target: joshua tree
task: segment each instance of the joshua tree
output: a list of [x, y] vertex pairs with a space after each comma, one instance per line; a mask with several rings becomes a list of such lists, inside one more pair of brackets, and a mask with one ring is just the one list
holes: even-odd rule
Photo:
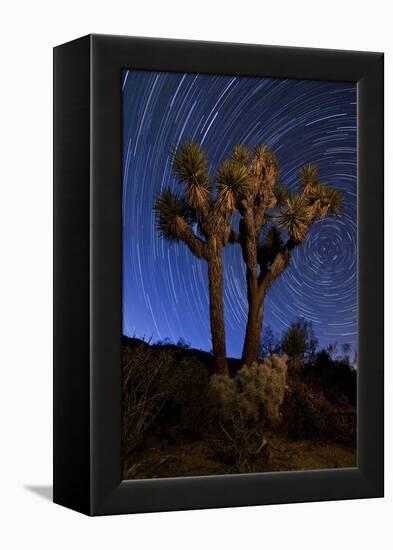
[[[170, 241], [183, 241], [194, 255], [207, 261], [209, 285], [211, 334], [216, 372], [227, 373], [224, 319], [222, 249], [229, 242], [236, 242], [240, 244], [246, 268], [248, 315], [241, 362], [248, 365], [258, 360], [263, 317], [264, 300], [269, 289], [288, 266], [294, 248], [303, 243], [312, 224], [328, 215], [338, 215], [342, 201], [341, 193], [336, 189], [319, 182], [317, 166], [310, 164], [304, 165], [299, 174], [301, 189], [300, 193], [291, 193], [288, 189], [277, 184], [278, 172], [278, 162], [274, 154], [264, 144], [257, 144], [252, 151], [244, 145], [236, 145], [232, 154], [217, 170], [214, 185], [209, 180], [207, 159], [200, 146], [194, 142], [181, 145], [175, 153], [173, 163], [176, 177], [183, 186], [183, 192], [179, 194], [167, 188], [158, 195], [155, 205], [159, 230], [162, 237]], [[231, 225], [232, 216], [236, 210], [240, 213], [239, 231], [235, 231]]]
[[160, 235], [171, 242], [180, 241], [185, 243], [194, 256], [207, 261], [208, 271], [210, 309], [210, 320], [213, 354], [216, 372], [220, 374], [228, 374], [226, 353], [224, 321], [222, 249], [228, 242], [232, 234], [230, 222], [235, 206], [228, 189], [235, 187], [241, 189], [248, 181], [247, 169], [239, 164], [233, 165], [229, 171], [225, 163], [217, 170], [215, 186], [209, 181], [208, 162], [205, 153], [197, 143], [187, 143], [180, 146], [174, 154], [173, 165], [176, 177], [183, 188], [181, 193], [176, 193], [167, 188], [156, 197], [155, 208]]
[[287, 267], [294, 248], [304, 242], [309, 228], [312, 224], [328, 215], [338, 215], [342, 200], [341, 194], [337, 189], [321, 184], [318, 178], [318, 167], [310, 164], [303, 166], [299, 174], [301, 193], [290, 193], [287, 188], [277, 185], [278, 169], [278, 162], [272, 151], [262, 144], [258, 144], [251, 152], [245, 145], [239, 145], [234, 148], [232, 156], [226, 165], [230, 171], [237, 172], [242, 166], [248, 173], [248, 182], [237, 185], [237, 179], [231, 187], [227, 187], [228, 203], [232, 202], [241, 214], [238, 233], [231, 232], [231, 241], [240, 243], [246, 268], [248, 304], [248, 316], [242, 356], [243, 363], [250, 364], [258, 359], [263, 316], [264, 300], [269, 289]]

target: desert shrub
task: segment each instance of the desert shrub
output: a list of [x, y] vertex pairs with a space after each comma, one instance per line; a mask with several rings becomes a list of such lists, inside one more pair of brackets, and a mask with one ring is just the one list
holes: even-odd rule
[[270, 358], [265, 358], [262, 364], [253, 363], [249, 368], [245, 364], [233, 379], [226, 376], [214, 375], [211, 380], [210, 386], [214, 400], [217, 405], [219, 416], [225, 421], [232, 417], [234, 410], [238, 410], [247, 422], [258, 422], [262, 420], [274, 426], [280, 419], [280, 407], [284, 399], [285, 392], [287, 367], [286, 362], [286, 356], [281, 357], [274, 355]]
[[356, 410], [351, 407], [340, 407], [333, 411], [331, 418], [331, 424], [334, 428], [333, 434], [331, 432], [330, 438], [334, 441], [341, 444], [352, 446], [356, 446], [357, 426], [357, 419]]
[[316, 391], [301, 380], [292, 379], [283, 404], [283, 423], [290, 436], [303, 439], [320, 439], [353, 446], [356, 442], [356, 410], [347, 403], [338, 404], [332, 403], [327, 399], [322, 391]]
[[217, 456], [225, 463], [229, 464], [233, 470], [237, 472], [252, 471], [253, 458], [263, 446], [263, 438], [264, 418], [261, 414], [262, 410], [259, 403], [250, 401], [246, 396], [239, 391], [235, 380], [225, 376], [213, 375], [210, 386], [210, 395], [212, 407], [212, 420], [210, 424], [210, 443]]
[[348, 361], [339, 359], [333, 359], [326, 350], [321, 350], [314, 358], [312, 362], [306, 366], [303, 376], [304, 381], [315, 389], [323, 392], [330, 402], [338, 404], [344, 404], [347, 402], [356, 407], [357, 377], [356, 370], [350, 365]]
[[259, 364], [254, 363], [251, 367], [243, 366], [234, 378], [216, 375], [211, 378], [210, 385], [210, 397], [212, 405], [212, 413], [219, 429], [215, 439], [215, 450], [225, 459], [232, 460], [239, 471], [251, 471], [251, 458], [260, 452], [266, 443], [263, 436], [263, 430], [267, 424], [274, 425], [280, 421], [280, 407], [284, 399], [286, 379], [286, 357], [281, 358], [273, 354], [272, 359], [265, 359], [263, 363]]
[[209, 378], [207, 368], [197, 358], [190, 356], [183, 356], [178, 351], [160, 346], [155, 347], [141, 346], [136, 348], [123, 348], [123, 386], [122, 390], [123, 406], [123, 448], [127, 456], [143, 443], [148, 432], [182, 440], [184, 436], [199, 435], [209, 414], [208, 391]]
[[205, 424], [208, 420], [210, 416], [210, 411], [208, 399], [209, 375], [206, 366], [196, 358], [191, 356], [180, 358], [176, 361], [171, 372], [173, 390], [166, 404], [161, 416], [160, 431], [164, 430], [175, 438], [181, 439], [185, 436], [199, 436], [203, 433]]
[[291, 380], [283, 405], [283, 421], [290, 435], [304, 439], [320, 437], [325, 430], [324, 423], [326, 422], [330, 408], [329, 403], [324, 396], [322, 392], [315, 392], [303, 382], [298, 380]]
[[123, 379], [122, 388], [123, 422], [122, 430], [123, 440], [123, 448], [127, 454], [133, 451], [141, 442], [145, 434], [162, 410], [168, 399], [174, 393], [174, 386], [171, 374], [174, 368], [174, 355], [166, 350], [158, 350], [145, 346], [134, 349], [125, 348], [123, 352]]
[[287, 356], [280, 357], [273, 354], [271, 358], [266, 358], [260, 367], [260, 394], [263, 405], [265, 417], [271, 425], [275, 425], [279, 423], [281, 419], [281, 414], [280, 409], [285, 396], [287, 368]]
[[176, 346], [182, 349], [190, 349], [191, 347], [191, 346], [190, 342], [186, 341], [182, 336], [177, 342]]

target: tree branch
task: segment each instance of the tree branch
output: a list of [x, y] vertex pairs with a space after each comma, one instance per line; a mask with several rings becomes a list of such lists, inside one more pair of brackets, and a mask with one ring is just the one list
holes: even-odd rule
[[207, 259], [207, 250], [206, 243], [196, 235], [194, 233], [191, 228], [188, 224], [183, 218], [178, 216], [176, 220], [177, 231], [177, 237], [186, 244], [194, 255], [199, 258], [203, 258]]
[[266, 272], [263, 273], [261, 272], [258, 278], [258, 297], [261, 298], [266, 291], [267, 291], [288, 266], [292, 251], [296, 244], [292, 239], [288, 239], [288, 240], [284, 247], [279, 251], [277, 253], [273, 261], [272, 261], [270, 269]]
[[240, 241], [240, 237], [238, 233], [231, 227], [229, 234], [228, 242], [233, 243], [239, 243]]
[[256, 235], [259, 235], [260, 232], [262, 227], [265, 222], [265, 213], [266, 209], [265, 207], [261, 207], [254, 215], [255, 223]]

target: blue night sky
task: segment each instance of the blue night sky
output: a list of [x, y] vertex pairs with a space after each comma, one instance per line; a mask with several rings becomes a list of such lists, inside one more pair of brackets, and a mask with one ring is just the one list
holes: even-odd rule
[[[152, 338], [152, 342], [168, 338], [174, 342], [183, 337], [192, 347], [211, 350], [206, 262], [195, 258], [183, 243], [170, 244], [159, 237], [152, 208], [156, 193], [168, 186], [175, 190], [180, 190], [171, 168], [170, 152], [184, 140], [199, 141], [208, 154], [212, 177], [218, 164], [228, 156], [236, 143], [244, 143], [251, 147], [261, 141], [273, 150], [280, 162], [280, 182], [293, 190], [298, 188], [297, 174], [304, 162], [319, 164], [321, 181], [337, 187], [343, 192], [344, 204], [341, 216], [320, 221], [310, 228], [306, 242], [295, 249], [290, 266], [274, 285], [265, 300], [265, 323], [280, 335], [299, 315], [312, 322], [320, 347], [336, 342], [349, 343], [356, 349], [357, 326], [356, 271], [356, 189], [357, 185], [356, 130], [356, 85], [351, 83], [133, 71], [123, 71], [123, 333], [130, 336]], [[228, 357], [241, 356], [247, 312], [245, 272], [239, 245], [228, 245], [224, 251], [224, 300]]]

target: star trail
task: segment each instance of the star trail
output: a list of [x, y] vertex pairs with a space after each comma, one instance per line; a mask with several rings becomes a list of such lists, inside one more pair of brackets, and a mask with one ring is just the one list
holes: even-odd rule
[[[196, 259], [183, 243], [170, 244], [159, 237], [152, 208], [156, 193], [168, 186], [176, 191], [180, 188], [171, 168], [170, 154], [184, 139], [200, 142], [207, 153], [212, 177], [219, 163], [227, 157], [236, 143], [244, 143], [251, 147], [261, 141], [273, 150], [280, 162], [280, 183], [292, 190], [298, 189], [297, 174], [303, 163], [315, 163], [319, 165], [321, 181], [339, 188], [343, 194], [344, 204], [340, 217], [325, 219], [311, 226], [305, 243], [295, 249], [290, 265], [270, 290], [265, 302], [264, 326], [268, 325], [279, 335], [300, 315], [312, 323], [321, 348], [331, 343], [350, 343], [354, 352], [357, 338], [357, 228], [356, 85], [352, 83], [134, 71], [123, 71], [122, 88], [123, 112], [123, 334], [156, 341], [168, 338], [175, 343], [182, 338], [196, 348], [211, 350], [206, 262]], [[224, 250], [224, 301], [228, 357], [241, 357], [247, 311], [245, 270], [238, 245], [228, 245]]]

